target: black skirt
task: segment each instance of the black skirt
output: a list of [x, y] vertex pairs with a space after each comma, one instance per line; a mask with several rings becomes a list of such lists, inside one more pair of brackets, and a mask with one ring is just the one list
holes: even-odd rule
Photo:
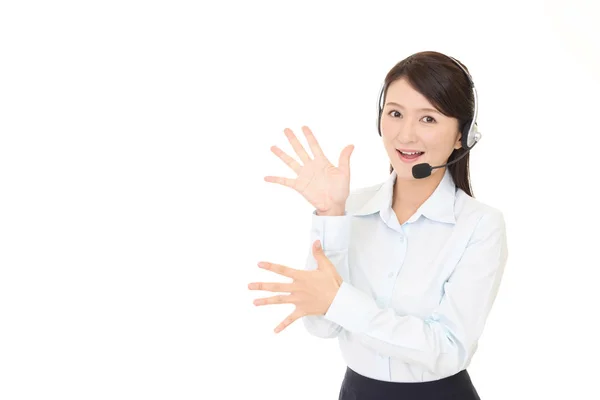
[[464, 370], [454, 375], [439, 380], [426, 382], [391, 382], [375, 380], [364, 376], [357, 373], [351, 369], [347, 368], [342, 384], [338, 400], [481, 400], [472, 383], [468, 372]]

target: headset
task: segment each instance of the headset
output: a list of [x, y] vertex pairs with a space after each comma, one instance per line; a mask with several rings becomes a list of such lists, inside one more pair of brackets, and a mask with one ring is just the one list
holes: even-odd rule
[[[418, 179], [428, 177], [433, 169], [444, 167], [453, 164], [461, 159], [468, 154], [471, 149], [478, 143], [482, 136], [477, 127], [478, 101], [477, 92], [472, 78], [469, 72], [453, 57], [447, 56], [450, 59], [457, 65], [458, 65], [465, 74], [468, 80], [474, 96], [474, 112], [473, 118], [466, 123], [461, 133], [461, 147], [466, 150], [457, 158], [449, 163], [433, 167], [427, 163], [419, 164], [413, 166], [413, 176]], [[384, 82], [381, 89], [378, 97], [377, 110], [378, 114], [377, 121], [377, 128], [379, 136], [381, 136], [381, 121], [384, 104], [383, 103], [384, 94], [387, 88]]]

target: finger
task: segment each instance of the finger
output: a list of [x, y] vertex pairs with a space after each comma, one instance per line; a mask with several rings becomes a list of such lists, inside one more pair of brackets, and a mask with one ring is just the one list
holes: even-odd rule
[[289, 283], [265, 282], [253, 282], [248, 285], [248, 288], [251, 290], [268, 291], [273, 292], [292, 292], [294, 288], [293, 284]]
[[274, 183], [294, 189], [295, 187], [295, 179], [286, 178], [286, 177], [269, 176], [265, 176], [264, 179], [265, 181], [270, 183]]
[[290, 278], [295, 279], [301, 271], [294, 269], [278, 264], [267, 262], [261, 262], [257, 264], [260, 268], [271, 271], [276, 273]]
[[313, 241], [313, 255], [318, 264], [316, 269], [323, 270], [329, 268], [335, 268], [327, 256], [326, 256], [319, 240]]
[[299, 174], [300, 172], [301, 166], [298, 162], [288, 155], [283, 151], [276, 146], [272, 146], [271, 151], [292, 169], [295, 173]]
[[313, 256], [317, 261], [321, 260], [326, 257], [322, 248], [322, 245], [319, 239], [318, 239], [313, 242], [313, 246], [312, 250]]
[[311, 130], [306, 126], [303, 126], [302, 129], [304, 133], [311, 150], [315, 158], [320, 157], [325, 157], [323, 152], [319, 144]]
[[291, 314], [274, 329], [275, 333], [278, 333], [282, 331], [282, 330], [286, 328], [299, 318], [303, 316], [303, 314], [297, 309]]
[[354, 145], [350, 145], [345, 148], [342, 151], [339, 158], [339, 169], [342, 171], [347, 175], [349, 175], [350, 171], [350, 157], [352, 154], [354, 149]]
[[256, 306], [260, 306], [278, 304], [292, 304], [294, 303], [293, 298], [289, 295], [279, 295], [275, 296], [264, 298], [255, 299], [253, 303]]
[[305, 164], [311, 161], [311, 159], [306, 151], [294, 134], [288, 127], [284, 131], [285, 134], [293, 148], [296, 153], [304, 164]]

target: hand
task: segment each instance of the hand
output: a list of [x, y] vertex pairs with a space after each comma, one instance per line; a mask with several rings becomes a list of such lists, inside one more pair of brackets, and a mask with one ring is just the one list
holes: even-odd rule
[[263, 179], [268, 182], [280, 184], [292, 188], [302, 195], [305, 199], [321, 213], [326, 213], [330, 211], [335, 211], [343, 213], [349, 192], [350, 170], [350, 157], [354, 149], [354, 145], [349, 145], [342, 150], [339, 159], [339, 167], [335, 167], [325, 156], [316, 139], [309, 128], [305, 126], [302, 129], [315, 159], [311, 159], [299, 141], [290, 129], [285, 129], [284, 132], [303, 165], [299, 163], [276, 146], [271, 146], [271, 151], [283, 161], [298, 175], [296, 179], [281, 177], [267, 176]]
[[267, 283], [263, 282], [251, 283], [247, 286], [251, 290], [257, 290], [275, 292], [289, 292], [290, 294], [257, 299], [253, 302], [257, 306], [276, 304], [296, 304], [294, 312], [290, 315], [275, 328], [275, 334], [280, 332], [300, 317], [311, 315], [325, 315], [337, 293], [342, 283], [342, 279], [329, 259], [325, 255], [318, 239], [313, 244], [312, 251], [318, 265], [316, 270], [297, 270], [282, 265], [265, 262], [259, 262], [259, 267], [293, 279], [292, 283]]

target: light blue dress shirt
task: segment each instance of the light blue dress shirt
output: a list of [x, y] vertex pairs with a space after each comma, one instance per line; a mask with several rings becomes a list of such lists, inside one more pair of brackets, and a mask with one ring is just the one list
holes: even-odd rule
[[[317, 216], [314, 210], [312, 216], [311, 243], [320, 238], [325, 253], [335, 266], [344, 281], [325, 316], [308, 316], [301, 318], [308, 332], [322, 338], [337, 338], [344, 360], [349, 367], [360, 374], [377, 380], [401, 382], [419, 382], [435, 380], [452, 375], [468, 367], [497, 294], [507, 259], [507, 245], [504, 218], [500, 211], [473, 198], [455, 186], [450, 173], [447, 169], [438, 187], [407, 222], [401, 225], [391, 207], [396, 172], [392, 172], [386, 182], [352, 191], [347, 201], [345, 216]], [[306, 269], [316, 269], [316, 262], [309, 250]]]

